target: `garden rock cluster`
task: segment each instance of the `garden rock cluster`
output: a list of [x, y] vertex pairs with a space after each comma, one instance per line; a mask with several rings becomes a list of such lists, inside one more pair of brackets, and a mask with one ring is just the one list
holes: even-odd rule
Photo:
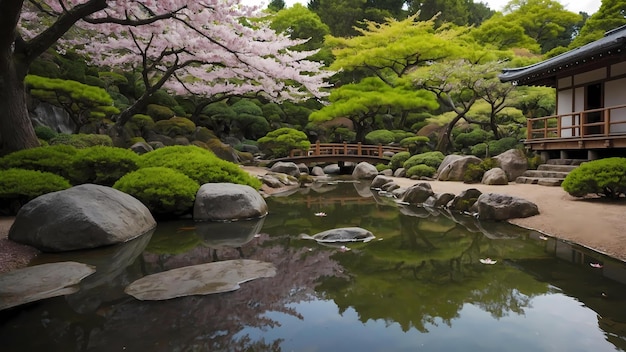
[[429, 183], [425, 182], [417, 183], [406, 189], [399, 187], [391, 178], [379, 175], [372, 181], [371, 188], [389, 192], [398, 199], [401, 203], [418, 205], [426, 207], [441, 208], [456, 212], [469, 213], [473, 214], [484, 220], [492, 220], [496, 221], [534, 216], [539, 214], [539, 210], [536, 204], [521, 198], [507, 195], [492, 193], [484, 193], [472, 187], [456, 195], [449, 193], [434, 193]]

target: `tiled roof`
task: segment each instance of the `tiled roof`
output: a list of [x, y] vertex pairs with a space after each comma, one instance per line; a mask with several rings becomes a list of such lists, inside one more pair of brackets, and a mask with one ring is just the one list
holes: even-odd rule
[[594, 60], [607, 56], [619, 54], [626, 51], [626, 25], [605, 33], [604, 37], [581, 47], [574, 49], [544, 61], [528, 66], [520, 68], [503, 69], [503, 73], [498, 76], [502, 82], [514, 82], [520, 85], [554, 85], [555, 77], [560, 71], [573, 69], [578, 66], [586, 64]]

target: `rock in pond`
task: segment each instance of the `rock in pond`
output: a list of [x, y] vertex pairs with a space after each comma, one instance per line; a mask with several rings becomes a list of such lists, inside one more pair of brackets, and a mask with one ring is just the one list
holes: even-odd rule
[[130, 295], [140, 300], [162, 300], [193, 295], [203, 295], [233, 291], [239, 289], [241, 284], [259, 278], [276, 276], [276, 268], [272, 263], [243, 259], [237, 259], [203, 264], [179, 268], [147, 276], [135, 281], [125, 288], [125, 292]]
[[346, 227], [344, 228], [338, 228], [325, 231], [316, 234], [312, 236], [310, 236], [303, 234], [300, 238], [307, 239], [312, 239], [318, 242], [323, 243], [355, 242], [368, 242], [374, 239], [376, 237], [371, 232], [365, 229], [357, 227]]
[[230, 183], [208, 183], [201, 186], [196, 195], [193, 214], [194, 220], [201, 221], [226, 221], [259, 218], [266, 216], [268, 212], [267, 204], [259, 192], [250, 186]]
[[60, 262], [56, 263], [51, 263], [18, 269], [0, 275], [0, 310], [9, 308], [47, 298], [76, 293], [79, 289], [77, 284], [83, 279], [95, 272], [95, 267], [84, 264], [75, 262]]
[[16, 242], [32, 246], [44, 252], [55, 252], [94, 248], [126, 242], [148, 232], [156, 227], [156, 222], [147, 207], [134, 197], [110, 187], [91, 184], [85, 184], [64, 190], [45, 194], [34, 199], [23, 206], [18, 213], [8, 235], [9, 239]]

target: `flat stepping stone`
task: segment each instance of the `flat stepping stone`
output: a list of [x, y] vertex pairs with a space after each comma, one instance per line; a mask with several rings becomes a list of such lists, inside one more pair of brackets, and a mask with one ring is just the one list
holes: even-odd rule
[[179, 268], [147, 276], [135, 281], [125, 288], [125, 292], [130, 295], [140, 300], [164, 300], [193, 295], [203, 295], [233, 291], [239, 289], [241, 284], [259, 278], [276, 276], [276, 269], [273, 264], [254, 260], [238, 259], [197, 265]]
[[77, 285], [83, 279], [96, 271], [93, 266], [75, 262], [61, 262], [57, 263], [51, 263], [18, 269], [0, 275], [0, 310], [48, 298], [76, 293], [79, 289]]

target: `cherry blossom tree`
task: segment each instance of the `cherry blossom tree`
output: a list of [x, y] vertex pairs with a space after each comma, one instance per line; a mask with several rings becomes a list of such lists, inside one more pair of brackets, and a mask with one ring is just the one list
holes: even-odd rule
[[148, 97], [159, 89], [166, 88], [176, 94], [197, 95], [214, 99], [226, 96], [257, 94], [274, 101], [297, 100], [313, 96], [324, 97], [325, 79], [333, 73], [322, 69], [322, 64], [305, 59], [315, 53], [289, 50], [302, 42], [274, 32], [268, 24], [254, 19], [261, 15], [257, 8], [241, 5], [238, 0], [207, 0], [196, 2], [180, 0], [29, 0], [29, 1], [0, 1], [0, 144], [5, 152], [37, 146], [37, 141], [28, 118], [23, 81], [30, 64], [47, 49], [55, 46], [60, 50], [77, 47], [96, 64], [113, 68], [124, 68], [140, 71], [145, 93], [132, 105], [117, 117], [116, 125], [121, 126], [145, 105]]

